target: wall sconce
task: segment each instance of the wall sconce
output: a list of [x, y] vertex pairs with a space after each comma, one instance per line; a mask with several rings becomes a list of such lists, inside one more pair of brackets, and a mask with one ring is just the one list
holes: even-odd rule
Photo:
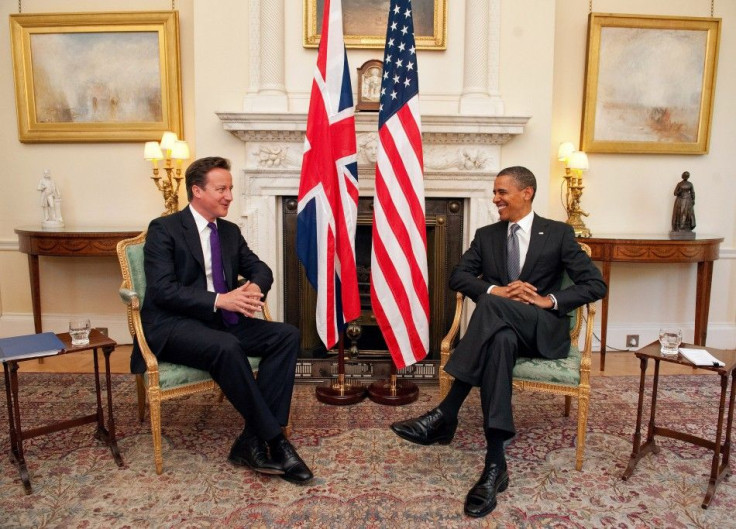
[[[174, 132], [165, 132], [160, 142], [146, 142], [144, 148], [144, 159], [153, 163], [153, 174], [152, 178], [158, 190], [162, 192], [166, 210], [162, 213], [162, 217], [179, 211], [178, 194], [181, 182], [182, 162], [190, 158], [190, 151], [186, 141], [179, 140]], [[159, 176], [158, 161], [164, 161], [165, 177]]]
[[566, 222], [573, 227], [576, 237], [591, 238], [591, 231], [585, 226], [582, 216], [586, 217], [590, 214], [580, 209], [580, 201], [584, 187], [583, 182], [583, 172], [587, 171], [589, 167], [587, 155], [584, 152], [576, 150], [575, 146], [570, 142], [563, 142], [558, 149], [558, 160], [565, 163], [565, 171], [564, 180], [566, 191], [563, 204], [566, 210], [568, 217]]

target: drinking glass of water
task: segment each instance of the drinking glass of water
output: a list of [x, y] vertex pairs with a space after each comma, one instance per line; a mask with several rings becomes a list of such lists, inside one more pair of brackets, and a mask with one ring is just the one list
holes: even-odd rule
[[77, 318], [75, 319], [71, 319], [69, 323], [69, 332], [71, 339], [71, 345], [76, 346], [85, 345], [89, 344], [89, 336], [91, 328], [90, 320], [85, 318]]
[[678, 328], [661, 328], [659, 331], [659, 339], [661, 346], [660, 350], [662, 355], [671, 356], [678, 354], [679, 345], [682, 343], [682, 330]]

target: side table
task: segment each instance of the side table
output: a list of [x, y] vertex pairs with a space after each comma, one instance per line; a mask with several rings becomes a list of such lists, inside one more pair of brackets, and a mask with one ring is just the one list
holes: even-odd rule
[[[691, 434], [656, 425], [655, 421], [659, 376], [660, 361], [695, 367], [694, 365], [680, 354], [672, 357], [661, 355], [659, 342], [653, 342], [634, 353], [640, 359], [641, 373], [639, 392], [636, 427], [633, 439], [633, 448], [629, 463], [622, 476], [622, 480], [627, 480], [632, 474], [639, 460], [650, 452], [658, 453], [659, 449], [655, 441], [655, 435], [681, 440], [713, 451], [709, 484], [701, 507], [706, 509], [714, 496], [717, 485], [729, 471], [730, 441], [733, 420], [736, 374], [736, 350], [722, 350], [700, 346], [726, 364], [722, 367], [714, 366], [696, 366], [701, 369], [720, 375], [721, 389], [715, 441], [708, 440]], [[649, 359], [654, 360], [655, 366], [652, 389], [651, 412], [646, 441], [641, 445], [641, 427], [647, 365]], [[728, 393], [729, 377], [731, 378], [731, 384], [726, 425], [724, 430], [724, 416], [726, 412], [726, 397]]]
[[[18, 388], [18, 363], [40, 357], [30, 357], [3, 363], [8, 410], [11, 459], [18, 469], [27, 495], [32, 492], [30, 479], [23, 452], [23, 440], [38, 436], [94, 422], [98, 423], [94, 436], [107, 444], [118, 467], [123, 467], [123, 462], [116, 441], [111, 388], [111, 378], [109, 357], [116, 346], [116, 342], [92, 328], [89, 345], [72, 346], [70, 337], [68, 333], [56, 334], [66, 347], [58, 354], [64, 354], [91, 350], [93, 353], [97, 407], [95, 413], [27, 430], [22, 430]], [[105, 427], [97, 350], [101, 349], [104, 355], [108, 415], [107, 428]]]

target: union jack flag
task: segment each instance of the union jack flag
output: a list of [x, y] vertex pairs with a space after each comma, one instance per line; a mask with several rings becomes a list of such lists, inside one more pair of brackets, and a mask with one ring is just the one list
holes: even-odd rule
[[417, 64], [412, 13], [410, 0], [391, 0], [386, 37], [380, 100], [378, 143], [372, 240], [371, 271], [371, 296], [372, 308], [394, 362], [399, 369], [415, 363], [427, 355], [429, 344], [429, 307], [422, 149]]
[[357, 220], [358, 186], [355, 122], [350, 75], [343, 37], [341, 0], [325, 0], [322, 30], [310, 101], [298, 199], [297, 236], [297, 254], [305, 269], [308, 280], [317, 291], [316, 324], [319, 336], [328, 349], [336, 343], [346, 323], [361, 316], [355, 257], [355, 236]]

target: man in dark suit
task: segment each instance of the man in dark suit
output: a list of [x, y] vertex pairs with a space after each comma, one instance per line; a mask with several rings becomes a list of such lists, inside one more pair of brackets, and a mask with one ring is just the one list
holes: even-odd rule
[[[223, 220], [232, 201], [232, 178], [229, 161], [219, 157], [208, 157], [194, 161], [186, 170], [186, 184], [189, 206], [174, 214], [155, 219], [149, 225], [144, 250], [147, 287], [141, 314], [144, 332], [152, 350], [159, 360], [208, 371], [231, 403], [245, 419], [245, 428], [231, 448], [229, 459], [234, 464], [247, 466], [258, 472], [279, 475], [290, 482], [307, 483], [313, 474], [281, 431], [288, 422], [299, 342], [299, 331], [294, 326], [253, 317], [264, 305], [263, 299], [273, 283], [272, 271], [249, 248], [236, 224]], [[145, 368], [139, 350], [134, 347], [131, 365], [132, 372], [143, 372]], [[261, 356], [258, 377], [254, 377], [246, 356]], [[238, 276], [247, 281], [238, 287]]]
[[[478, 229], [471, 245], [451, 274], [450, 287], [470, 297], [477, 304], [466, 332], [444, 369], [455, 378], [447, 397], [437, 407], [421, 417], [392, 424], [392, 428], [400, 437], [419, 444], [449, 444], [454, 437], [459, 409], [473, 386], [480, 386], [487, 449], [483, 473], [466, 497], [465, 514], [475, 517], [485, 516], [496, 507], [496, 493], [506, 490], [509, 482], [503, 444], [515, 435], [511, 406], [512, 390], [512, 372], [517, 356], [557, 359], [567, 356], [570, 346], [568, 313], [579, 306], [602, 298], [607, 290], [600, 273], [576, 241], [571, 227], [564, 223], [543, 218], [533, 213], [532, 203], [536, 190], [536, 179], [529, 169], [517, 166], [503, 169], [494, 180], [493, 201], [499, 212], [501, 221]], [[561, 290], [563, 274], [566, 270], [574, 285]]]

